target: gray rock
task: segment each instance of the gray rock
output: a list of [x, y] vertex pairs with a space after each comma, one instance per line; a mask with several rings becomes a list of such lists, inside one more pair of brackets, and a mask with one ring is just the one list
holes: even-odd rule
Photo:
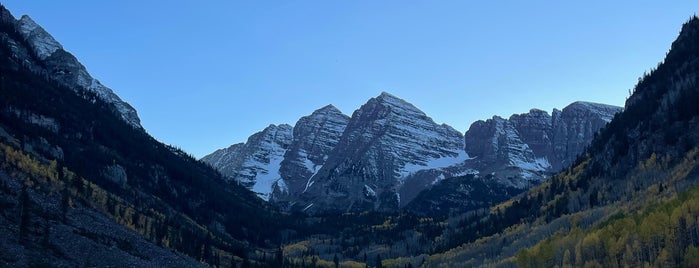
[[539, 182], [547, 176], [571, 164], [592, 140], [596, 132], [607, 124], [622, 108], [608, 105], [586, 102], [574, 102], [560, 111], [555, 108], [551, 117], [543, 110], [533, 109], [528, 113], [513, 115], [507, 120], [496, 116], [488, 120], [475, 122], [465, 134], [466, 144], [465, 149], [468, 154], [475, 158], [466, 164], [485, 174], [490, 174], [505, 185], [523, 189]]
[[[14, 50], [15, 56], [23, 60], [31, 68], [38, 72], [44, 73], [49, 77], [76, 91], [83, 89], [96, 93], [99, 98], [114, 106], [116, 112], [124, 121], [137, 128], [142, 128], [140, 124], [140, 120], [135, 109], [119, 97], [109, 88], [103, 85], [89, 74], [86, 68], [70, 53], [64, 50], [61, 44], [54, 39], [50, 34], [28, 16], [24, 15], [16, 22], [22, 36], [26, 39], [31, 48], [23, 48], [19, 46], [17, 40], [9, 40]], [[33, 52], [39, 58], [35, 59], [29, 55]], [[8, 14], [2, 14], [3, 19], [12, 16]]]
[[350, 118], [332, 105], [329, 105], [315, 111], [311, 115], [305, 116], [298, 120], [293, 129], [293, 140], [289, 149], [285, 154], [279, 170], [283, 180], [275, 184], [273, 196], [273, 202], [286, 207], [297, 199], [311, 184], [311, 178], [320, 170], [339, 141], [348, 123]]
[[555, 172], [573, 163], [577, 157], [590, 143], [598, 131], [613, 119], [614, 115], [622, 111], [623, 108], [609, 105], [579, 101], [573, 103], [566, 107], [561, 111], [554, 110], [553, 133], [553, 148], [557, 165], [553, 167]]
[[292, 127], [285, 124], [279, 125], [270, 125], [262, 131], [250, 136], [246, 143], [235, 144], [225, 149], [221, 149], [200, 159], [209, 164], [218, 170], [233, 182], [237, 182], [245, 186], [256, 193], [265, 200], [269, 200], [273, 190], [274, 185], [281, 181], [281, 176], [279, 172], [284, 156], [292, 141]]
[[383, 93], [379, 96], [371, 99], [353, 114], [345, 131], [337, 145], [333, 150], [324, 166], [310, 180], [308, 189], [303, 193], [296, 207], [310, 213], [326, 211], [396, 210], [403, 201], [400, 192], [420, 171], [439, 169], [462, 163], [468, 157], [463, 150], [463, 136], [456, 130], [446, 125], [437, 124], [425, 114], [410, 103], [387, 93]]
[[365, 104], [348, 117], [331, 105], [322, 108], [299, 120], [291, 132], [291, 126], [272, 126], [250, 137], [246, 143], [236, 144], [201, 158], [235, 181], [243, 184], [263, 198], [286, 209], [305, 211], [309, 213], [375, 210], [392, 211], [409, 204], [421, 192], [432, 187], [444, 179], [472, 174], [481, 174], [484, 185], [508, 187], [521, 190], [537, 184], [549, 174], [572, 162], [591, 140], [597, 130], [605, 125], [621, 108], [594, 103], [576, 102], [560, 111], [555, 110], [553, 116], [542, 110], [533, 109], [528, 113], [513, 115], [508, 119], [496, 116], [489, 120], [475, 122], [465, 135], [447, 125], [439, 125], [412, 104], [388, 93], [382, 93]]
[[113, 164], [108, 166], [104, 168], [103, 173], [105, 177], [118, 185], [123, 186], [121, 187], [126, 186], [128, 179], [126, 171], [123, 167], [117, 164]]

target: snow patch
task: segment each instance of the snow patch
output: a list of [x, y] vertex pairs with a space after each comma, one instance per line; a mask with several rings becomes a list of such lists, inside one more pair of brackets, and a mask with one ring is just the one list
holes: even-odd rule
[[374, 197], [376, 196], [376, 192], [369, 186], [365, 184], [364, 187], [365, 195], [368, 197]]
[[465, 162], [466, 160], [470, 159], [468, 155], [465, 151], [459, 151], [456, 156], [450, 156], [435, 158], [430, 158], [424, 163], [406, 163], [403, 168], [399, 170], [400, 178], [404, 179], [413, 174], [421, 170], [434, 169], [444, 168], [448, 167]]
[[453, 173], [453, 177], [463, 176], [468, 175], [476, 175], [480, 173], [478, 170], [472, 169], [466, 169], [466, 170], [458, 172], [454, 174]]
[[610, 105], [590, 102], [578, 101], [568, 106], [578, 106], [590, 111], [595, 114], [599, 115], [601, 119], [607, 122], [611, 121], [616, 113], [621, 112], [622, 108]]
[[[306, 185], [303, 191], [304, 192], [306, 192], [309, 187], [313, 184], [312, 178], [316, 175], [323, 165], [317, 165], [307, 158], [307, 152], [306, 152], [302, 150], [298, 153], [303, 159], [303, 163], [307, 170], [308, 170], [312, 173], [308, 178]], [[327, 159], [327, 155], [325, 155], [323, 159]]]
[[63, 48], [61, 44], [57, 42], [54, 38], [27, 15], [23, 15], [19, 21], [19, 29], [23, 36], [28, 39], [35, 50], [40, 59], [45, 59], [51, 55], [56, 51]]
[[284, 180], [280, 178], [280, 179], [275, 182], [279, 190], [285, 193], [288, 193], [288, 187]]
[[315, 203], [312, 203], [308, 205], [301, 211], [305, 211], [312, 207], [314, 204]]
[[266, 201], [268, 201], [273, 188], [272, 187], [274, 183], [281, 180], [281, 176], [279, 170], [283, 157], [274, 157], [270, 159], [270, 163], [266, 165], [260, 167], [261, 169], [257, 175], [255, 179], [255, 183], [251, 189], [259, 196]]
[[533, 171], [544, 171], [548, 170], [551, 166], [551, 165], [547, 158], [536, 158], [534, 162], [528, 162], [520, 158], [511, 158], [509, 163], [513, 166], [520, 168], [524, 170]]
[[440, 174], [440, 175], [435, 178], [435, 180], [433, 180], [431, 184], [434, 185], [441, 181], [445, 179], [445, 177], [443, 173]]

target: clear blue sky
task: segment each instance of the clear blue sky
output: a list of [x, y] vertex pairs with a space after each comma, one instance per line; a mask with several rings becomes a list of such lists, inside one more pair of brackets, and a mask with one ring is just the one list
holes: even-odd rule
[[463, 132], [476, 120], [525, 112], [534, 107], [550, 111], [577, 100], [600, 102], [622, 106], [638, 77], [661, 61], [685, 21], [699, 10], [698, 1], [290, 1], [187, 1], [1, 0], [16, 17], [28, 14], [48, 31], [83, 63], [93, 75], [136, 108], [147, 131], [161, 141], [178, 146], [198, 157], [231, 144], [245, 141], [248, 136], [272, 123], [294, 123], [299, 118], [327, 104], [333, 104], [349, 115], [368, 99], [386, 91], [409, 101], [440, 123], [446, 123]]

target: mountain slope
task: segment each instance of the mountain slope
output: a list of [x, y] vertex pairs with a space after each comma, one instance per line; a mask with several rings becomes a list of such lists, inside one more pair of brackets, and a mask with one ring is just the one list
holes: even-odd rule
[[489, 120], [474, 122], [465, 135], [465, 150], [473, 158], [466, 161], [465, 166], [479, 173], [474, 176], [460, 176], [432, 185], [425, 186], [420, 194], [404, 207], [409, 210], [419, 214], [435, 215], [460, 212], [486, 207], [508, 199], [538, 184], [548, 176], [559, 170], [582, 152], [600, 128], [604, 127], [614, 114], [618, 113], [622, 108], [607, 105], [585, 102], [574, 102], [560, 111], [554, 108], [553, 117], [543, 110], [533, 109], [528, 113], [516, 114], [507, 119], [496, 116]]
[[359, 109], [354, 112], [344, 133], [325, 164], [310, 180], [311, 185], [301, 196], [299, 207], [308, 212], [325, 211], [397, 210], [401, 200], [399, 191], [407, 180], [420, 170], [444, 168], [464, 161], [469, 157], [463, 150], [463, 136], [457, 131], [446, 125], [439, 125], [417, 108], [403, 100], [384, 92], [380, 96], [371, 99]]
[[549, 175], [569, 165], [584, 149], [591, 141], [597, 131], [606, 125], [621, 108], [613, 106], [579, 101], [569, 105], [561, 111], [554, 109], [552, 116], [543, 110], [533, 109], [528, 113], [512, 115], [508, 120], [497, 116], [485, 121], [474, 122], [465, 134], [465, 151], [475, 159], [469, 163], [474, 168], [485, 174], [491, 174], [504, 185], [524, 189], [543, 180]]
[[235, 144], [225, 149], [218, 150], [211, 154], [204, 157], [201, 160], [210, 164], [235, 181], [245, 186], [249, 189], [258, 194], [263, 200], [269, 200], [273, 189], [273, 185], [278, 184], [281, 179], [280, 168], [286, 152], [292, 142], [292, 127], [288, 125], [283, 124], [281, 125], [270, 125], [262, 131], [251, 136], [245, 144]]
[[[573, 166], [556, 175], [522, 196], [497, 206], [484, 217], [476, 217], [463, 221], [471, 224], [460, 225], [446, 248], [454, 248], [430, 258], [427, 266], [476, 266], [486, 264], [512, 265], [515, 260], [525, 267], [532, 265], [615, 266], [632, 266], [676, 267], [698, 259], [695, 255], [699, 242], [688, 240], [699, 229], [694, 220], [699, 216], [693, 206], [697, 191], [693, 190], [699, 182], [698, 156], [699, 148], [699, 86], [697, 79], [699, 72], [699, 18], [693, 17], [683, 26], [680, 34], [661, 64], [642, 78], [627, 101], [624, 111], [618, 114], [594, 139], [584, 154], [575, 161]], [[468, 235], [478, 229], [480, 236]], [[536, 245], [532, 250], [522, 250]], [[653, 233], [660, 229], [661, 234]]]
[[339, 140], [350, 118], [331, 105], [315, 110], [311, 115], [305, 116], [298, 120], [294, 127], [284, 124], [278, 126], [271, 125], [262, 131], [250, 136], [246, 143], [236, 144], [224, 149], [220, 149], [200, 159], [220, 171], [224, 175], [256, 192], [263, 200], [270, 200], [276, 204], [286, 207], [310, 186], [310, 179], [324, 164], [332, 150]]
[[327, 160], [330, 154], [337, 144], [349, 122], [349, 117], [330, 104], [313, 112], [311, 115], [303, 117], [297, 121], [294, 127], [293, 134], [293, 141], [289, 149], [285, 154], [280, 169], [285, 187], [277, 187], [274, 203], [278, 204], [295, 202], [299, 195], [306, 191], [313, 181], [309, 180], [320, 170]]
[[[235, 181], [258, 193], [260, 197], [286, 210], [299, 210], [311, 213], [327, 211], [368, 210], [394, 211], [407, 205], [423, 191], [447, 178], [476, 174], [477, 183], [470, 186], [497, 185], [503, 189], [513, 187], [520, 190], [504, 191], [510, 193], [519, 192], [539, 183], [547, 176], [559, 170], [577, 156], [591, 140], [595, 133], [609, 121], [622, 108], [587, 102], [574, 102], [560, 111], [555, 109], [552, 116], [544, 111], [533, 109], [528, 113], [512, 115], [509, 120], [498, 117], [473, 123], [465, 137], [449, 126], [436, 124], [424, 113], [408, 102], [388, 93], [382, 93], [358, 109], [350, 119], [330, 104], [300, 119], [293, 128], [293, 134], [289, 134], [289, 127], [284, 125], [283, 135], [275, 135], [277, 126], [272, 126], [250, 137], [248, 142], [215, 151], [201, 159]], [[504, 196], [491, 200], [473, 200], [464, 192], [447, 194], [483, 204], [500, 201]], [[428, 202], [437, 202], [438, 196], [432, 196]], [[267, 142], [259, 142], [262, 136], [266, 137]], [[463, 208], [452, 207], [441, 211]]]
[[492, 175], [486, 175], [485, 178], [481, 178], [474, 174], [469, 174], [464, 176], [459, 176], [448, 178], [441, 180], [433, 186], [422, 191], [410, 202], [403, 209], [421, 215], [436, 217], [444, 215], [452, 215], [482, 208], [486, 208], [504, 201], [524, 191], [523, 189], [502, 185], [492, 178]]
[[[40, 58], [44, 54], [20, 32], [22, 23], [15, 20], [4, 7], [0, 6], [0, 140], [4, 149], [1, 161], [3, 185], [2, 198], [22, 215], [18, 221], [15, 213], [3, 213], [3, 221], [10, 224], [2, 230], [2, 236], [19, 237], [4, 241], [3, 248], [30, 248], [43, 255], [54, 256], [69, 265], [81, 265], [79, 251], [93, 244], [109, 247], [116, 246], [139, 263], [156, 265], [161, 262], [137, 254], [138, 250], [162, 252], [175, 250], [195, 260], [211, 264], [227, 263], [245, 256], [250, 249], [278, 240], [281, 217], [243, 187], [227, 184], [218, 172], [177, 149], [160, 143], [126, 120], [113, 103], [92, 89], [77, 87], [48, 75]], [[52, 227], [79, 234], [81, 241], [92, 240], [75, 247], [63, 243], [62, 237], [54, 236]], [[56, 207], [41, 200], [57, 200], [66, 199], [64, 223], [52, 216]], [[87, 214], [105, 227], [97, 232], [79, 230]], [[44, 222], [49, 231], [30, 229], [24, 232], [28, 222]], [[22, 265], [26, 257], [14, 260], [2, 259], [11, 264]], [[55, 252], [43, 242], [60, 245], [61, 251]], [[13, 185], [25, 185], [26, 189], [18, 193]], [[178, 258], [179, 253], [170, 253], [168, 258]], [[55, 50], [49, 58], [56, 56], [61, 50]], [[181, 260], [184, 266], [192, 260]], [[156, 250], [159, 245], [169, 250]], [[41, 234], [50, 234], [43, 240]], [[140, 235], [142, 242], [135, 242]]]
[[114, 107], [116, 113], [125, 121], [134, 127], [141, 128], [139, 119], [135, 109], [116, 95], [112, 90], [102, 84], [88, 73], [86, 68], [79, 62], [75, 56], [64, 50], [62, 45], [57, 41], [46, 31], [29, 17], [25, 15], [15, 22], [11, 14], [5, 11], [0, 19], [7, 22], [16, 24], [16, 28], [23, 40], [14, 39], [8, 40], [13, 54], [24, 59], [31, 59], [28, 66], [32, 71], [44, 74], [63, 85], [76, 91], [83, 89], [93, 92], [100, 98]]

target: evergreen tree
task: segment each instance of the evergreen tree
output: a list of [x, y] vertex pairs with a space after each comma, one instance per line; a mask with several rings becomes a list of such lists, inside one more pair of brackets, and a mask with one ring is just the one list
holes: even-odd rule
[[275, 256], [274, 264], [278, 266], [276, 267], [282, 267], [284, 264], [283, 252], [283, 248], [280, 246], [277, 250]]
[[247, 254], [246, 253], [243, 257], [243, 261], [241, 267], [242, 268], [250, 268], [251, 266], [251, 264]]
[[61, 221], [65, 223], [67, 218], [67, 214], [70, 206], [70, 193], [69, 193], [67, 188], [64, 188], [61, 192]]
[[29, 228], [30, 222], [30, 206], [29, 202], [30, 202], [27, 190], [25, 185], [25, 187], [23, 187], [19, 198], [21, 209], [19, 232], [20, 241], [23, 242], [25, 241], [28, 235]]

